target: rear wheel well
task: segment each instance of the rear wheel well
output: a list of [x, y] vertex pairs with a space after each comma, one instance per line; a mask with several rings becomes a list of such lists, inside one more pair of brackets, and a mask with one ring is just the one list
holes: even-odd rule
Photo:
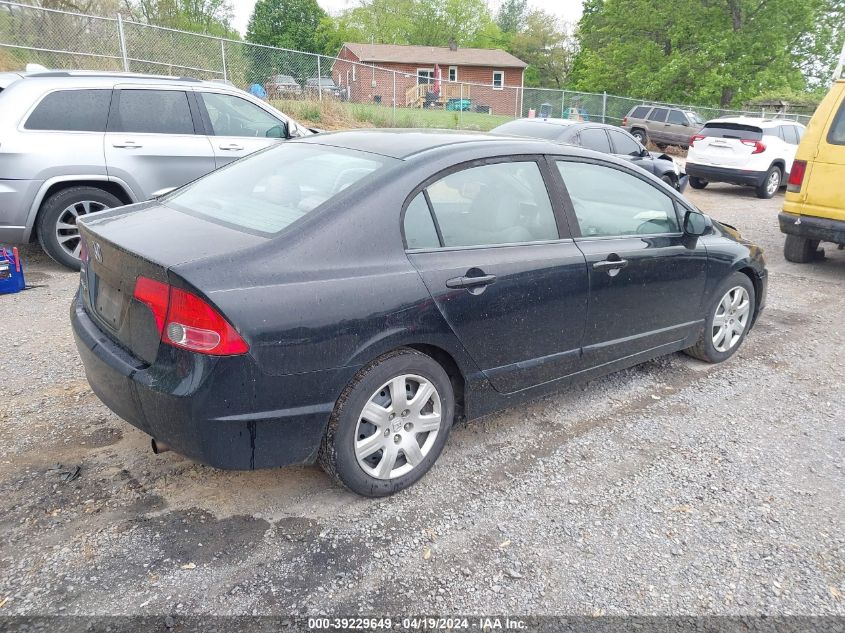
[[[64, 190], [75, 187], [86, 186], [100, 189], [115, 196], [124, 204], [131, 204], [133, 201], [126, 190], [119, 184], [111, 181], [71, 180], [73, 181], [64, 181], [55, 183], [48, 188], [41, 201], [38, 212], [40, 214], [47, 200], [52, 196]], [[37, 234], [37, 230], [38, 222], [36, 217], [30, 241], [35, 241]]]
[[771, 166], [770, 167], [776, 166], [780, 169], [782, 177], [785, 173], [785, 163], [782, 159], [778, 159], [773, 161]]
[[423, 344], [411, 344], [404, 347], [413, 349], [431, 357], [445, 370], [451, 381], [455, 399], [455, 414], [456, 420], [462, 419], [465, 414], [465, 379], [457, 363], [450, 353], [439, 347], [433, 345]]

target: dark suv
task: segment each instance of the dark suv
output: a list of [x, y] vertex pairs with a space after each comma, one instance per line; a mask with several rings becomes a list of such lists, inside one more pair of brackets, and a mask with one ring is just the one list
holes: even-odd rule
[[623, 119], [621, 127], [628, 131], [644, 145], [650, 140], [659, 145], [674, 145], [688, 148], [690, 137], [700, 129], [704, 122], [698, 114], [694, 112], [675, 107], [663, 106], [640, 105], [633, 107]]

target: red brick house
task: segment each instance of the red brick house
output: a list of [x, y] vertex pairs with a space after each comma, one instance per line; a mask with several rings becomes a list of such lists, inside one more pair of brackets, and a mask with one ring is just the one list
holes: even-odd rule
[[[470, 48], [345, 43], [332, 66], [332, 77], [339, 86], [347, 89], [350, 101], [361, 103], [379, 103], [392, 107], [395, 92], [397, 107], [445, 107], [449, 99], [462, 99], [469, 100], [472, 111], [489, 111], [495, 114], [520, 116], [522, 91], [526, 63], [503, 50]], [[439, 69], [441, 80], [437, 101], [433, 102], [431, 95]]]

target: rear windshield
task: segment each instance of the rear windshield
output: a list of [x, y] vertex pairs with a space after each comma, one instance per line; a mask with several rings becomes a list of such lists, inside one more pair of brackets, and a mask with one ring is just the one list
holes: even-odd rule
[[287, 142], [233, 163], [204, 177], [166, 197], [162, 202], [168, 207], [251, 232], [271, 235], [277, 233], [338, 194], [346, 188], [397, 161], [380, 155], [314, 144]]
[[638, 106], [633, 109], [629, 115], [630, 118], [634, 118], [641, 119], [645, 118], [646, 115], [650, 109], [650, 106]]
[[703, 136], [720, 138], [733, 139], [761, 140], [763, 135], [762, 128], [746, 124], [719, 122], [706, 124], [700, 132]]
[[492, 132], [497, 133], [553, 140], [558, 139], [564, 131], [564, 126], [556, 124], [539, 121], [511, 121], [495, 128]]

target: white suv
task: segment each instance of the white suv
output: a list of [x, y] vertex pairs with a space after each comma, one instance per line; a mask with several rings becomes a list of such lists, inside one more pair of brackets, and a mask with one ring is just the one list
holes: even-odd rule
[[690, 186], [696, 189], [702, 189], [710, 182], [724, 182], [753, 186], [759, 198], [771, 198], [788, 179], [798, 145], [805, 130], [804, 126], [791, 121], [748, 117], [732, 117], [710, 120], [690, 141], [686, 165]]

